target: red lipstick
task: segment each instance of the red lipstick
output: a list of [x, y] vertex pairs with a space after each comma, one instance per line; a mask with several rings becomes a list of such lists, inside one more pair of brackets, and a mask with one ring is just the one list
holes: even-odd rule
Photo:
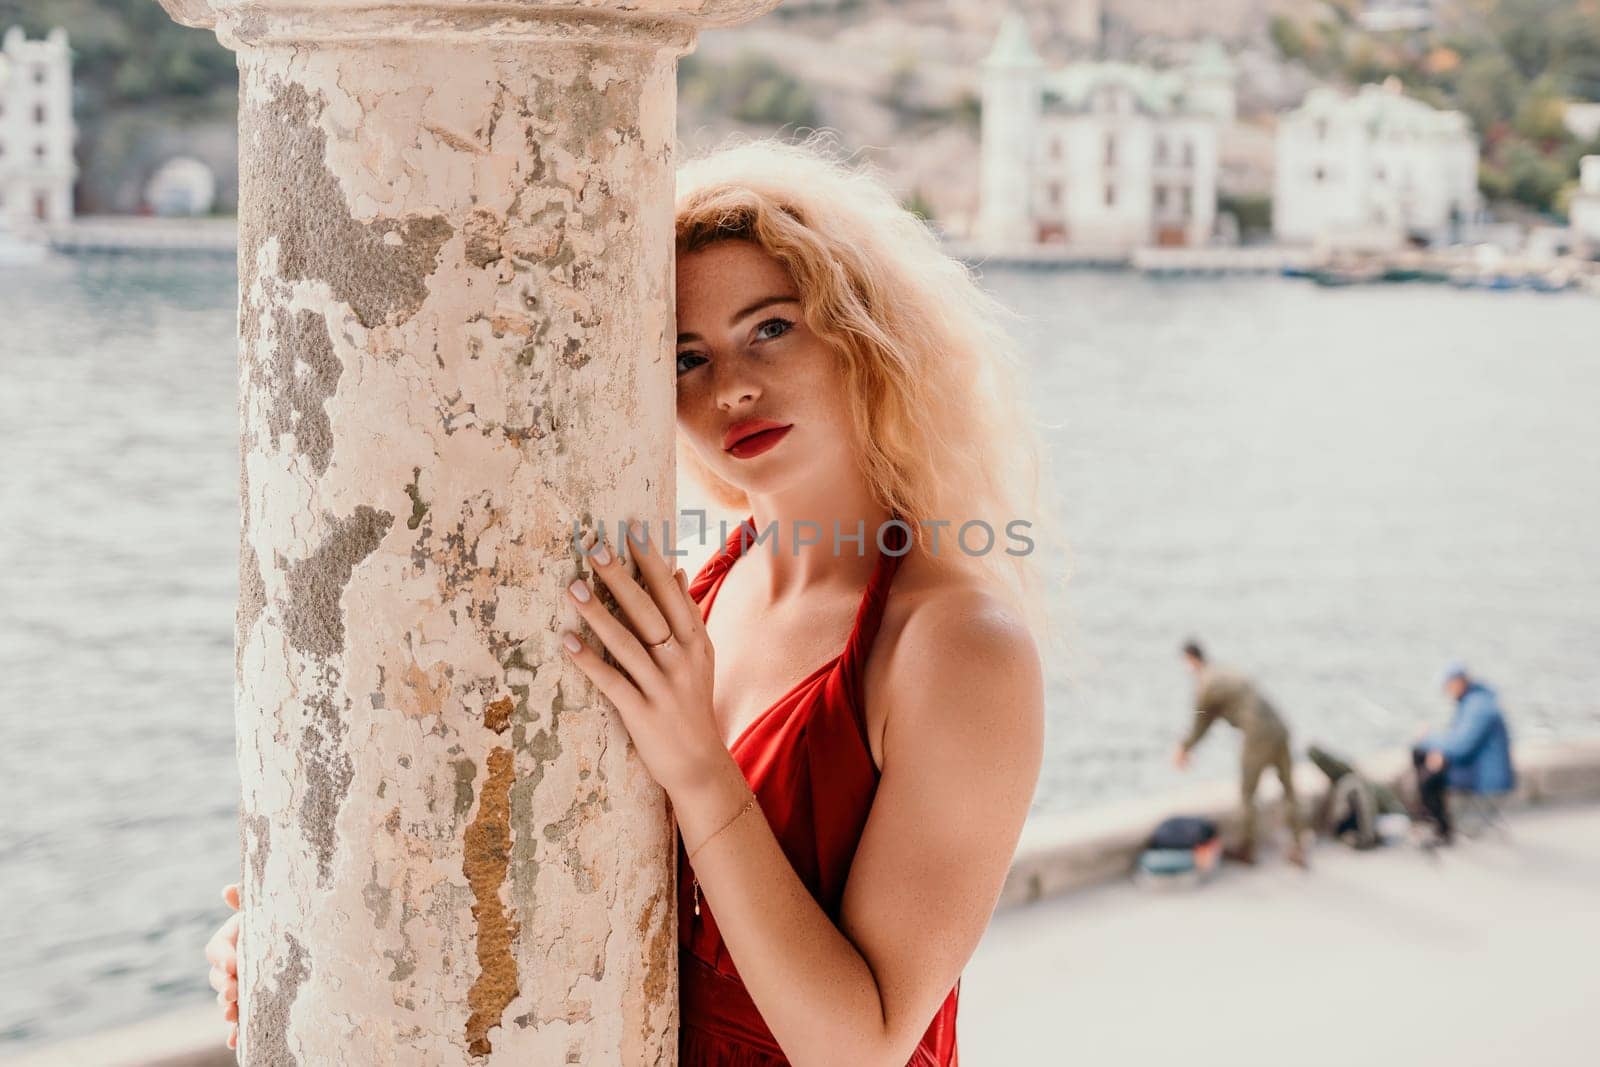
[[748, 419], [735, 423], [725, 432], [723, 443], [725, 451], [739, 458], [750, 458], [766, 451], [775, 445], [786, 435], [792, 424], [784, 424], [762, 419]]

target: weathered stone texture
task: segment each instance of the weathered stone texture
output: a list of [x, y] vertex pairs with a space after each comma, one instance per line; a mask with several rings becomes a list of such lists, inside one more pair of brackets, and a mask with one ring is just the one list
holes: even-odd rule
[[672, 830], [660, 791], [630, 751], [620, 721], [557, 649], [556, 633], [578, 620], [561, 593], [578, 569], [570, 525], [590, 513], [667, 516], [673, 504], [670, 213], [674, 51], [670, 41], [423, 40], [257, 44], [241, 52], [240, 359], [243, 528], [238, 693], [245, 843], [244, 1064], [672, 1063], [676, 1020]]
[[619, 719], [556, 647], [557, 632], [579, 622], [562, 593], [579, 568], [570, 528], [592, 515], [664, 518], [674, 509], [671, 211], [676, 62], [700, 27], [738, 23], [776, 6], [777, 0], [390, 0], [315, 5], [299, 0], [159, 0], [178, 22], [213, 28], [240, 62], [240, 601], [237, 617], [237, 753], [242, 781], [241, 1062], [248, 1065], [672, 1064], [677, 1051], [674, 836], [662, 793], [635, 757]]

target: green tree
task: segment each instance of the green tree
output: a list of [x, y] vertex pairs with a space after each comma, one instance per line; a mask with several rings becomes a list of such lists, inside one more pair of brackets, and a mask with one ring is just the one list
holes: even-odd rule
[[1498, 0], [1492, 7], [1488, 21], [1492, 33], [1497, 40], [1503, 54], [1525, 82], [1536, 79], [1549, 68], [1556, 51], [1552, 22], [1556, 15], [1549, 0]]
[[678, 77], [680, 99], [685, 103], [704, 110], [720, 112], [747, 123], [776, 126], [814, 127], [820, 124], [820, 110], [809, 88], [771, 59], [754, 52], [744, 52], [731, 63], [725, 64], [688, 56], [680, 63]]
[[1504, 153], [1504, 171], [1508, 182], [1510, 198], [1540, 210], [1552, 210], [1557, 193], [1569, 178], [1566, 170], [1559, 162], [1544, 155], [1534, 146], [1522, 140], [1517, 140], [1506, 146]]
[[1498, 52], [1486, 52], [1467, 59], [1463, 64], [1457, 78], [1456, 103], [1470, 118], [1481, 135], [1501, 123], [1510, 121], [1515, 114], [1521, 96], [1525, 90], [1522, 78], [1506, 57]]
[[1567, 101], [1557, 88], [1557, 79], [1546, 73], [1532, 84], [1518, 103], [1512, 127], [1521, 135], [1531, 141], [1549, 143], [1563, 142], [1571, 138], [1563, 120]]
[[1276, 14], [1271, 17], [1269, 25], [1269, 34], [1280, 56], [1292, 60], [1306, 58], [1308, 49], [1305, 36], [1296, 22], [1287, 16], [1280, 14]]
[[1504, 169], [1491, 160], [1480, 160], [1478, 172], [1478, 188], [1486, 200], [1497, 201], [1509, 199], [1511, 194], [1511, 182]]

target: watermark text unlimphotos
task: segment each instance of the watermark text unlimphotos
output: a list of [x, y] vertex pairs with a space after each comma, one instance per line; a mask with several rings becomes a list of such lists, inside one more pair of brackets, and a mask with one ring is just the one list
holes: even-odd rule
[[[786, 550], [795, 557], [803, 550], [819, 548], [839, 557], [851, 549], [856, 556], [866, 556], [870, 536], [880, 553], [898, 557], [911, 550], [913, 522], [891, 517], [869, 532], [866, 520], [857, 520], [853, 531], [846, 530], [839, 520], [831, 520], [832, 532], [823, 530], [824, 524], [810, 520], [792, 520], [786, 538], [778, 520], [770, 520], [761, 531], [745, 520], [737, 524], [743, 539], [742, 553], [764, 545], [774, 554]], [[948, 550], [975, 557], [1001, 551], [1014, 557], [1033, 553], [1036, 542], [1026, 533], [1034, 525], [1026, 519], [1014, 519], [1004, 523], [1003, 537], [985, 520], [971, 519], [958, 523], [951, 520], [927, 519], [916, 523], [928, 531], [929, 552], [936, 556]], [[616, 536], [607, 537], [607, 523], [603, 519], [589, 527], [596, 534], [595, 547], [602, 542], [619, 543], [625, 535], [634, 546], [652, 546], [667, 558], [702, 557], [709, 542], [709, 514], [703, 509], [683, 509], [677, 516], [697, 518], [695, 539], [681, 539], [675, 527], [665, 519], [655, 525], [636, 520], [631, 526], [620, 520], [611, 525]], [[578, 554], [587, 556], [594, 548], [585, 546], [586, 527], [575, 519], [572, 525], [572, 543]], [[721, 534], [714, 543], [719, 548], [727, 543], [735, 527], [724, 518], [718, 522]], [[897, 527], [902, 531], [897, 544], [889, 531]]]

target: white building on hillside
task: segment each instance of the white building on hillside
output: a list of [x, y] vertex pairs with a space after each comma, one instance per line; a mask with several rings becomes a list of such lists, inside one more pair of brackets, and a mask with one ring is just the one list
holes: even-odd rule
[[1280, 116], [1273, 211], [1275, 235], [1282, 241], [1394, 246], [1413, 234], [1433, 240], [1449, 240], [1457, 223], [1470, 220], [1479, 207], [1477, 140], [1464, 113], [1441, 110], [1404, 95], [1397, 78], [1380, 85], [1367, 84], [1351, 97], [1323, 87], [1311, 91], [1300, 109]]
[[1199, 245], [1210, 237], [1216, 213], [1218, 125], [1233, 120], [1233, 70], [1219, 47], [1203, 47], [1189, 67], [1168, 72], [1111, 62], [1084, 62], [1048, 71], [1034, 49], [1020, 16], [1007, 14], [983, 67], [979, 214], [975, 238], [992, 248], [1053, 242], [1116, 255], [1144, 245]]
[[28, 41], [19, 27], [11, 27], [0, 43], [0, 216], [15, 228], [31, 222], [63, 223], [72, 217], [76, 166], [73, 155], [75, 128], [72, 113], [71, 62], [66, 32], [58, 27], [39, 41]]
[[1436, 22], [1433, 0], [1368, 0], [1359, 15], [1360, 25], [1365, 29], [1376, 32], [1415, 31], [1431, 28]]
[[1572, 197], [1569, 207], [1569, 219], [1571, 227], [1578, 239], [1586, 244], [1591, 256], [1600, 257], [1600, 155], [1583, 156], [1580, 162], [1580, 172], [1579, 187]]
[[1600, 138], [1600, 103], [1590, 102], [1568, 101], [1563, 110], [1563, 124], [1570, 133], [1581, 142], [1588, 142]]

